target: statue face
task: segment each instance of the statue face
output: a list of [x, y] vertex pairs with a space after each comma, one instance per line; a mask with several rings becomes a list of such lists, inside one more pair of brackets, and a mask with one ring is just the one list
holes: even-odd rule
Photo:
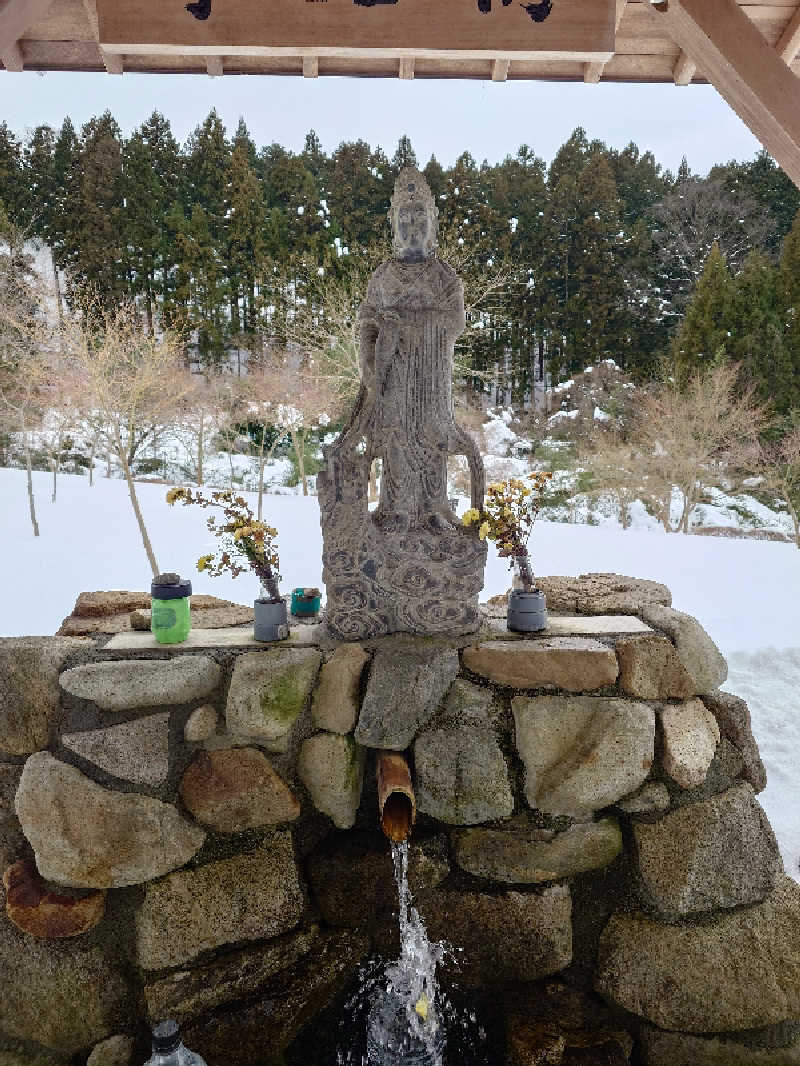
[[394, 221], [394, 244], [397, 257], [406, 262], [421, 261], [429, 255], [433, 243], [434, 233], [434, 225], [429, 209], [422, 200], [401, 202], [396, 211]]

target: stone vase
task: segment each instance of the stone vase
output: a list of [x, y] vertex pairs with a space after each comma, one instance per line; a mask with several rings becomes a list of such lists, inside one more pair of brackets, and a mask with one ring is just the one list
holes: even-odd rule
[[259, 598], [254, 601], [254, 637], [256, 641], [271, 642], [282, 640], [288, 637], [289, 629], [286, 602], [282, 599], [276, 601]]
[[535, 632], [546, 628], [547, 624], [546, 599], [545, 595], [535, 588], [529, 592], [520, 589], [513, 589], [509, 595], [507, 614], [507, 628], [512, 631], [521, 632]]

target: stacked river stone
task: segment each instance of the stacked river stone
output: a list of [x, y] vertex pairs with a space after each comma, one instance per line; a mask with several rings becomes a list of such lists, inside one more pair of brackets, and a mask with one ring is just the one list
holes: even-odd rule
[[786, 1066], [800, 1063], [800, 886], [784, 873], [774, 837], [756, 797], [766, 781], [744, 702], [720, 690], [726, 663], [696, 620], [672, 608], [664, 586], [610, 575], [542, 579], [551, 615], [548, 630], [526, 638], [505, 631], [503, 603], [485, 607], [480, 631], [461, 637], [388, 636], [357, 644], [336, 642], [322, 626], [303, 626], [281, 645], [255, 646], [247, 629], [222, 629], [198, 645], [146, 648], [146, 633], [0, 640], [0, 860], [7, 897], [0, 919], [0, 1064], [123, 1066], [145, 1060], [148, 1021], [174, 1016], [209, 1066], [320, 1066], [335, 1061], [336, 1024], [359, 963], [373, 951], [396, 951], [396, 902], [387, 845], [377, 827], [374, 763], [377, 749], [406, 751], [412, 765], [419, 815], [411, 846], [410, 881], [429, 933], [459, 948], [457, 981], [489, 1025], [497, 1063], [643, 1064], [647, 1066]]

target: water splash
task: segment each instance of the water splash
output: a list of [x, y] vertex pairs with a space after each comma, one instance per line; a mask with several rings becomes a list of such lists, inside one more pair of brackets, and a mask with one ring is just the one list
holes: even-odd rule
[[[437, 967], [445, 960], [455, 964], [457, 953], [444, 941], [431, 941], [413, 901], [408, 881], [409, 845], [405, 842], [392, 845], [392, 859], [398, 896], [400, 956], [392, 962], [374, 961], [361, 969], [356, 990], [346, 1003], [342, 1027], [349, 1035], [337, 1056], [337, 1066], [484, 1066], [488, 1063], [486, 1033], [471, 1008], [458, 1007], [440, 986], [437, 977]], [[353, 1033], [354, 1025], [361, 1033]]]
[[444, 954], [444, 944], [429, 941], [424, 924], [412, 902], [408, 881], [408, 842], [392, 845], [392, 857], [399, 904], [400, 957], [385, 968], [386, 988], [371, 1006], [368, 1020], [367, 1051], [368, 1066], [442, 1066], [446, 1034], [440, 1018], [436, 968]]

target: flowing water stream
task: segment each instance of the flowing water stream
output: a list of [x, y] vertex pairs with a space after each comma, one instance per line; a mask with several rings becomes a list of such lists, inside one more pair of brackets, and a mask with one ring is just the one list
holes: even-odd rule
[[459, 1066], [466, 1061], [462, 1051], [469, 1046], [469, 1062], [477, 1065], [486, 1061], [482, 1053], [487, 1037], [472, 1011], [457, 1008], [441, 988], [437, 979], [437, 968], [444, 959], [453, 957], [445, 942], [430, 941], [423, 922], [413, 902], [408, 883], [409, 844], [405, 842], [392, 845], [392, 857], [398, 897], [400, 948], [399, 958], [391, 962], [373, 963], [362, 971], [357, 990], [347, 1003], [348, 1017], [358, 1025], [363, 1025], [367, 1032], [345, 1042], [349, 1045], [338, 1053], [337, 1066]]

